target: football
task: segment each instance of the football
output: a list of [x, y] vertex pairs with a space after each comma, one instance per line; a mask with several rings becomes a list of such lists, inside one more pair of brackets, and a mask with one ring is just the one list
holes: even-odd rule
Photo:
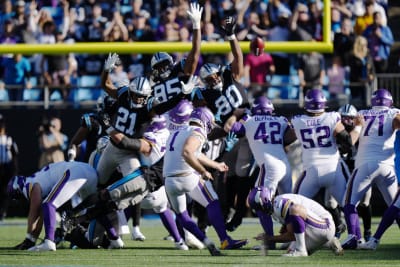
[[250, 43], [250, 50], [254, 55], [258, 56], [262, 54], [264, 50], [264, 40], [262, 38], [258, 37], [255, 37]]

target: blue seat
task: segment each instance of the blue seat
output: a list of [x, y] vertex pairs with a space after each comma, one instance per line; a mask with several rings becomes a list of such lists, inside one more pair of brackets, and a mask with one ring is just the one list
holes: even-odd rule
[[32, 87], [29, 89], [25, 88], [23, 94], [23, 100], [26, 101], [40, 101], [42, 96], [42, 89], [38, 88], [37, 89], [38, 83], [38, 78], [35, 76], [33, 76], [29, 78], [29, 81]]
[[4, 102], [9, 101], [9, 97], [7, 89], [0, 89], [0, 102]]
[[99, 76], [91, 75], [82, 75], [82, 76], [78, 78], [77, 87], [77, 88], [72, 90], [72, 96], [70, 96], [71, 100], [75, 102], [87, 101], [92, 100], [96, 100], [102, 91], [100, 87], [100, 78]]
[[267, 97], [273, 99], [279, 98], [282, 99], [288, 99], [289, 91], [290, 85], [291, 87], [290, 76], [288, 75], [272, 75], [270, 82], [270, 86], [268, 90], [268, 94]]

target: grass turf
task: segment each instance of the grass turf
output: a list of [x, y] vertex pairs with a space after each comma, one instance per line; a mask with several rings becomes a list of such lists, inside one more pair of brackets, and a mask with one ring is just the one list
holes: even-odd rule
[[[120, 250], [111, 250], [99, 249], [93, 250], [69, 249], [67, 243], [64, 248], [60, 248], [55, 252], [34, 252], [20, 251], [9, 249], [24, 240], [26, 229], [25, 219], [7, 219], [0, 224], [0, 266], [113, 266], [117, 267], [124, 266], [157, 266], [161, 267], [168, 266], [255, 266], [400, 266], [400, 233], [398, 227], [394, 225], [388, 229], [376, 251], [361, 251], [355, 250], [345, 251], [345, 256], [336, 256], [328, 249], [320, 250], [309, 257], [299, 258], [292, 258], [280, 257], [286, 251], [280, 250], [268, 251], [268, 256], [261, 256], [260, 252], [250, 249], [259, 242], [252, 238], [262, 231], [256, 219], [245, 219], [244, 223], [231, 235], [234, 239], [248, 238], [250, 242], [247, 246], [239, 250], [223, 251], [224, 257], [211, 257], [206, 249], [198, 250], [181, 251], [174, 248], [174, 242], [163, 240], [167, 233], [160, 221], [143, 219], [141, 223], [141, 229], [147, 238], [144, 242], [132, 241], [129, 235], [124, 235], [125, 248]], [[207, 235], [217, 243], [218, 239], [213, 229], [209, 229]], [[379, 218], [373, 218], [373, 232], [377, 226]], [[278, 230], [278, 224], [275, 229]]]

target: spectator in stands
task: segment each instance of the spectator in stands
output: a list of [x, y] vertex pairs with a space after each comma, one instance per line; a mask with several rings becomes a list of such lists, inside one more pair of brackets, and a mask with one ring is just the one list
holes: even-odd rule
[[39, 169], [46, 165], [50, 163], [64, 161], [65, 159], [64, 152], [67, 148], [68, 144], [68, 137], [61, 132], [61, 119], [53, 116], [50, 120], [44, 119], [42, 123], [39, 128], [39, 146], [41, 153], [39, 160]]
[[324, 82], [326, 74], [325, 67], [325, 60], [323, 55], [317, 52], [312, 52], [310, 53], [304, 53], [299, 55], [298, 62], [298, 74], [300, 83], [300, 87], [303, 91], [304, 95], [308, 89], [322, 89]]
[[361, 16], [357, 16], [357, 18], [355, 20], [354, 27], [354, 31], [356, 35], [361, 35], [366, 28], [373, 23], [373, 21], [374, 5], [373, 0], [366, 0], [365, 5], [365, 10], [363, 15]]
[[3, 80], [6, 85], [8, 90], [9, 98], [12, 101], [22, 101], [23, 91], [24, 88], [30, 89], [31, 87], [29, 80], [31, 72], [31, 66], [29, 60], [20, 54], [16, 54], [9, 58], [3, 58], [1, 63]]
[[[268, 30], [265, 25], [262, 24], [260, 19], [260, 15], [255, 12], [250, 12], [246, 20], [245, 24], [241, 26], [243, 28], [237, 34], [238, 41], [239, 40], [246, 40], [250, 41], [254, 39], [255, 37], [259, 36], [263, 37], [268, 35]], [[238, 20], [238, 24], [239, 26], [239, 22]], [[240, 12], [243, 13], [244, 15], [244, 12]]]
[[347, 18], [344, 18], [341, 23], [341, 31], [339, 32], [334, 34], [333, 47], [334, 45], [334, 56], [339, 56], [344, 66], [348, 66], [348, 59], [353, 50], [355, 35], [353, 31], [352, 23], [351, 19]]
[[330, 95], [330, 99], [335, 100], [339, 100], [337, 99], [345, 94], [344, 82], [346, 81], [346, 70], [342, 63], [341, 57], [337, 55], [335, 55], [332, 60], [332, 64], [331, 67], [329, 67], [327, 71], [327, 75], [329, 79], [328, 90]]
[[291, 39], [295, 41], [310, 41], [315, 39], [314, 35], [316, 31], [316, 25], [312, 19], [311, 21], [311, 14], [308, 6], [300, 2], [299, 2], [294, 11], [289, 23], [290, 27], [291, 35]]
[[[279, 19], [277, 24], [269, 30], [267, 38], [268, 41], [275, 42], [273, 41], [282, 42], [289, 41], [290, 36], [289, 23], [290, 14], [287, 10], [282, 10], [279, 14]], [[271, 55], [273, 59], [275, 67], [275, 74], [284, 75], [290, 75], [290, 70], [291, 64], [289, 56], [287, 53], [277, 52], [272, 52]]]
[[124, 42], [128, 41], [129, 35], [128, 30], [124, 23], [123, 22], [121, 15], [119, 11], [115, 11], [113, 17], [112, 22], [108, 23], [103, 33], [104, 37], [104, 41], [109, 42]]
[[[51, 90], [50, 89], [51, 94], [54, 91], [59, 91], [62, 99], [67, 100], [69, 93], [70, 81], [69, 62], [69, 58], [68, 54], [44, 54], [42, 58], [41, 68], [41, 72], [43, 76], [44, 80], [44, 84], [49, 86]], [[53, 36], [48, 35], [49, 41], [53, 42], [53, 37], [56, 43], [64, 43], [64, 37], [61, 29], [54, 30]], [[45, 30], [46, 35], [48, 30]], [[53, 29], [52, 26], [49, 31]]]
[[272, 0], [268, 3], [267, 12], [271, 28], [272, 27], [273, 27], [280, 24], [280, 17], [282, 13], [287, 14], [289, 15], [287, 16], [291, 16], [292, 14], [290, 7], [284, 2], [286, 1], [276, 0]]
[[102, 16], [102, 9], [100, 5], [100, 4], [95, 3], [97, 4], [94, 4], [91, 16], [88, 19], [89, 23], [86, 25], [87, 29], [87, 36], [86, 41], [92, 42], [96, 42], [103, 41], [104, 32], [105, 26], [108, 21], [108, 19], [107, 18]]
[[345, 18], [352, 18], [353, 16], [353, 14], [348, 4], [348, 0], [332, 0], [331, 3], [331, 8], [336, 10], [339, 12], [341, 20], [342, 20]]
[[[264, 40], [258, 37], [251, 41], [250, 45], [250, 49], [252, 52], [246, 55], [244, 63], [244, 80], [243, 84], [254, 97], [261, 95], [267, 95], [268, 89], [267, 77], [271, 77], [275, 72], [275, 68], [274, 63], [272, 58], [269, 54], [264, 52]], [[259, 45], [262, 44], [262, 46]]]
[[157, 34], [156, 37], [158, 40], [171, 41], [179, 41], [179, 31], [181, 27], [176, 21], [176, 15], [177, 11], [176, 7], [170, 7], [165, 10], [162, 15], [162, 19], [157, 30]]
[[[0, 37], [0, 44], [9, 45], [15, 44], [19, 42], [17, 35], [15, 33], [15, 27], [12, 20], [11, 19], [4, 22], [6, 23], [3, 26], [2, 24], [3, 29], [3, 33]], [[2, 56], [5, 57], [12, 57], [12, 54], [6, 54]]]
[[364, 30], [363, 35], [368, 41], [368, 47], [373, 60], [376, 73], [383, 73], [387, 71], [390, 53], [391, 46], [393, 45], [394, 41], [391, 29], [383, 24], [382, 16], [380, 12], [376, 11], [373, 15], [373, 23]]
[[368, 51], [368, 42], [366, 38], [361, 36], [357, 36], [354, 43], [353, 52], [349, 59], [349, 65], [350, 73], [349, 77], [350, 85], [349, 87], [351, 92], [351, 103], [357, 108], [365, 107], [366, 103], [366, 96], [372, 93], [367, 91], [370, 90], [371, 83], [375, 76], [375, 73], [373, 61]]
[[[5, 25], [6, 21], [10, 20], [15, 16], [15, 12], [13, 10], [13, 4], [11, 0], [4, 0], [6, 1], [2, 1], [2, 3], [0, 15], [0, 25]], [[0, 31], [0, 35], [2, 35], [4, 31], [4, 30], [1, 26]]]
[[132, 19], [128, 19], [131, 20], [128, 26], [129, 35], [131, 40], [134, 41], [154, 41], [155, 39], [155, 35], [148, 22], [150, 15], [146, 10], [142, 10]]

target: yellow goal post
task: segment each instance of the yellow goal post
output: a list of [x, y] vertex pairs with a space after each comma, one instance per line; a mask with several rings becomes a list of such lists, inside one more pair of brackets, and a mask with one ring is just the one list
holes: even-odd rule
[[[83, 42], [85, 43], [61, 44], [26, 44], [0, 45], [0, 54], [23, 54], [27, 55], [32, 54], [64, 54], [68, 53], [87, 54], [107, 54], [110, 52], [115, 52], [121, 54], [134, 54], [138, 53], [145, 54], [150, 54], [162, 51], [170, 53], [175, 52], [186, 52], [191, 50], [191, 42], [123, 42]], [[331, 4], [330, 0], [323, 0], [323, 7], [322, 25], [323, 29], [323, 40], [318, 42], [293, 41], [285, 42], [265, 42], [265, 51], [270, 52], [283, 52], [290, 53], [309, 52], [332, 53], [333, 49], [333, 44], [331, 40]], [[230, 47], [228, 42], [201, 42], [201, 53], [226, 53], [230, 51]], [[240, 45], [244, 53], [249, 52], [249, 41], [241, 41]]]

